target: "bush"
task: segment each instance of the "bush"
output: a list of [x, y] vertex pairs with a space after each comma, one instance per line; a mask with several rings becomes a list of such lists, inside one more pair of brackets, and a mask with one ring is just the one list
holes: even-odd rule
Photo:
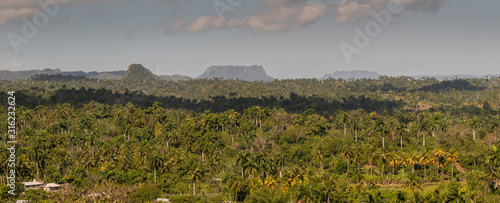
[[159, 191], [157, 187], [155, 185], [151, 184], [143, 184], [143, 185], [139, 187], [136, 191], [131, 194], [130, 197], [133, 202], [145, 202], [155, 200], [159, 193]]

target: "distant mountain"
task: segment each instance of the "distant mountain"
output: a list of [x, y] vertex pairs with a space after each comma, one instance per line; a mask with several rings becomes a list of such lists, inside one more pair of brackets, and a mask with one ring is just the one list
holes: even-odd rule
[[156, 80], [159, 78], [151, 72], [151, 71], [140, 64], [131, 64], [127, 70], [123, 79], [122, 77], [123, 80], [133, 82], [144, 82], [149, 81]]
[[162, 80], [166, 80], [176, 82], [180, 81], [191, 80], [192, 78], [188, 76], [184, 76], [176, 74], [171, 76], [169, 75], [163, 75], [157, 76]]
[[339, 79], [340, 78], [345, 80], [352, 79], [365, 79], [363, 78], [372, 79], [377, 79], [381, 76], [384, 76], [375, 72], [369, 71], [362, 71], [356, 70], [354, 71], [337, 71], [332, 74], [327, 74], [320, 78], [320, 80], [323, 80], [331, 78], [335, 79]]
[[101, 72], [91, 71], [93, 72], [74, 71], [72, 72], [63, 72], [64, 75], [81, 76], [85, 76], [90, 78], [105, 79], [119, 79], [125, 76], [126, 72], [127, 71], [115, 71]]
[[54, 69], [56, 70], [49, 69], [45, 69], [43, 70], [34, 70], [20, 71], [16, 71], [0, 70], [0, 80], [17, 80], [28, 79], [33, 76], [40, 74], [46, 74], [50, 75], [63, 74], [60, 69]]
[[261, 66], [254, 65], [252, 66], [213, 66], [208, 68], [203, 74], [198, 77], [199, 79], [204, 78], [215, 78], [234, 79], [238, 79], [250, 81], [271, 81], [274, 79], [267, 75], [263, 67]]
[[104, 79], [119, 79], [125, 76], [125, 71], [120, 71], [98, 72], [90, 72], [76, 71], [64, 72], [59, 69], [46, 69], [42, 70], [36, 70], [16, 71], [0, 70], [0, 80], [18, 80], [29, 79], [36, 75], [45, 74], [50, 75], [54, 75], [77, 76], [84, 76], [89, 78]]

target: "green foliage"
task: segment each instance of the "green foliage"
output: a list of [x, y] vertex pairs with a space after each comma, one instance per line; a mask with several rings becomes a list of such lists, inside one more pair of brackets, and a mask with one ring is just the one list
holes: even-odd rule
[[[18, 87], [16, 117], [19, 145], [17, 172], [22, 181], [38, 178], [45, 182], [68, 183], [68, 188], [57, 194], [31, 190], [26, 196], [64, 202], [92, 201], [101, 202], [141, 202], [152, 201], [158, 197], [167, 197], [176, 202], [222, 202], [226, 201], [249, 202], [429, 202], [484, 200], [495, 203], [499, 198], [500, 151], [495, 149], [499, 144], [498, 94], [499, 80], [466, 80], [472, 86], [486, 88], [439, 89], [439, 94], [432, 91], [420, 92], [419, 89], [437, 84], [436, 80], [414, 80], [407, 78], [382, 78], [378, 80], [345, 81], [339, 80], [276, 80], [272, 82], [257, 82], [210, 80], [195, 80], [175, 83], [148, 79], [148, 73], [144, 72], [135, 86], [128, 79], [90, 82], [84, 80], [0, 82], [1, 92], [11, 87]], [[0, 146], [0, 160], [7, 160], [8, 154], [4, 146]], [[0, 105], [0, 120], [6, 120], [6, 108]], [[0, 173], [5, 175], [6, 161], [0, 161]], [[0, 196], [5, 199], [6, 186], [2, 186]], [[4, 132], [8, 127], [1, 121], [0, 129]], [[432, 106], [432, 109], [421, 108], [423, 104]]]
[[133, 202], [145, 202], [155, 200], [159, 194], [158, 188], [155, 185], [151, 184], [142, 184], [137, 190], [131, 194], [130, 195], [130, 200]]
[[263, 187], [260, 188], [255, 190], [250, 194], [250, 195], [246, 197], [244, 202], [247, 203], [284, 203], [288, 202], [288, 198], [286, 194], [282, 193], [283, 192], [278, 189], [271, 189]]

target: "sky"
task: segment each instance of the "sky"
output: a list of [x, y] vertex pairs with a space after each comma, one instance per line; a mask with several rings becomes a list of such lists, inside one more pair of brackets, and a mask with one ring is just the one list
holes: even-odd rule
[[1, 0], [0, 5], [0, 70], [60, 69], [64, 71], [105, 71], [126, 70], [131, 63], [140, 63], [156, 74], [167, 75], [178, 74], [196, 77], [213, 65], [262, 65], [268, 74], [275, 78], [315, 78], [342, 70], [365, 70], [393, 76], [406, 75], [484, 74], [500, 74], [500, 0], [266, 0], [35, 0]]

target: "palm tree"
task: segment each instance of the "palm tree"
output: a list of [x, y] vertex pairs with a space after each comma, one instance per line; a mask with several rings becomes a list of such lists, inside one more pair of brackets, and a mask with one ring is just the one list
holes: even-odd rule
[[377, 151], [373, 151], [370, 156], [369, 163], [370, 163], [371, 175], [372, 177], [373, 175], [373, 169], [375, 161], [379, 158], [379, 152]]
[[384, 174], [385, 166], [387, 163], [388, 159], [388, 155], [386, 151], [384, 149], [380, 155], [380, 159], [382, 163], [382, 168], [381, 175], [383, 176]]
[[408, 134], [407, 128], [405, 124], [402, 123], [400, 124], [396, 127], [396, 133], [400, 135], [400, 146], [402, 150], [403, 147], [403, 136], [406, 136], [407, 132]]
[[254, 133], [248, 133], [245, 137], [245, 139], [250, 146], [250, 152], [253, 153], [253, 146], [252, 141], [258, 136]]
[[[442, 161], [442, 160], [446, 154], [442, 149], [435, 149], [434, 154], [434, 155], [436, 159], [436, 176], [438, 173], [439, 167], [442, 166], [444, 167], [444, 165], [445, 164], [441, 165]], [[444, 169], [443, 167], [443, 169], [444, 172]], [[443, 173], [445, 172], [442, 173], [445, 174]]]
[[452, 181], [454, 178], [454, 174], [453, 170], [455, 163], [457, 160], [458, 154], [452, 150], [450, 150], [450, 151], [447, 155], [447, 156], [446, 160], [452, 163], [451, 167], [452, 171], [451, 169]]
[[433, 138], [435, 135], [435, 131], [440, 129], [443, 125], [442, 119], [443, 117], [442, 113], [440, 113], [432, 116], [430, 122], [429, 129], [432, 133]]
[[204, 175], [205, 171], [204, 170], [199, 168], [200, 167], [195, 167], [192, 172], [190, 176], [190, 181], [192, 182], [193, 186], [193, 195], [196, 195], [196, 182], [200, 180]]
[[445, 202], [452, 202], [461, 203], [465, 203], [467, 202], [466, 193], [467, 189], [464, 187], [462, 188], [461, 189], [459, 184], [455, 184], [450, 188], [449, 189], [448, 193], [446, 196]]
[[355, 140], [357, 143], [358, 139], [358, 132], [360, 128], [361, 122], [360, 118], [358, 117], [356, 117], [356, 118], [352, 120], [352, 124], [351, 124], [353, 128], [355, 135]]
[[297, 200], [301, 200], [305, 202], [306, 203], [311, 203], [318, 199], [317, 197], [320, 195], [320, 192], [314, 187], [315, 185], [306, 180], [299, 184], [297, 189], [298, 191], [296, 196]]
[[148, 159], [149, 166], [154, 169], [154, 179], [156, 183], [157, 177], [157, 172], [156, 174], [157, 168], [163, 167], [162, 166], [164, 162], [164, 161], [162, 157], [155, 153], [154, 154], [149, 156]]
[[229, 182], [229, 189], [234, 192], [235, 192], [235, 202], [237, 202], [238, 198], [238, 193], [242, 191], [244, 188], [245, 187], [243, 183], [243, 179], [238, 178], [234, 177], [235, 178], [231, 178]]
[[488, 179], [494, 182], [494, 188], [496, 189], [498, 185], [498, 179], [500, 176], [500, 170], [499, 172], [500, 164], [500, 153], [495, 146], [493, 146], [488, 158], [486, 160], [486, 166]]
[[285, 156], [281, 154], [277, 156], [275, 160], [276, 167], [277, 165], [279, 169], [280, 178], [284, 177], [282, 175], [282, 169], [285, 164]]
[[406, 155], [403, 153], [401, 153], [401, 159], [399, 160], [398, 165], [402, 166], [402, 169], [403, 173], [402, 174], [404, 179], [405, 175], [405, 167], [406, 167], [408, 163], [406, 161]]
[[241, 168], [241, 177], [244, 178], [244, 171], [247, 166], [248, 166], [248, 162], [250, 157], [250, 154], [246, 152], [242, 151], [239, 151], [237, 155], [237, 166], [238, 164]]
[[418, 159], [418, 155], [415, 153], [414, 153], [408, 157], [407, 163], [410, 165], [412, 165], [412, 172], [414, 173], [415, 171], [414, 166], [419, 163]]
[[423, 165], [424, 165], [424, 179], [426, 175], [426, 167], [429, 162], [430, 164], [430, 160], [431, 161], [429, 156], [427, 152], [428, 151], [424, 151], [420, 158], [419, 163]]
[[469, 125], [472, 128], [473, 132], [473, 139], [475, 142], [476, 134], [476, 129], [482, 126], [482, 124], [477, 117], [474, 117], [474, 118], [470, 120]]
[[428, 131], [430, 128], [430, 121], [423, 116], [422, 115], [421, 122], [419, 127], [419, 131], [422, 133], [423, 137], [423, 146], [425, 146], [425, 136]]
[[320, 147], [316, 147], [316, 149], [314, 151], [313, 158], [317, 160], [318, 162], [319, 160], [320, 166], [320, 167], [323, 173], [324, 173], [324, 171], [322, 163], [323, 155], [321, 153]]
[[384, 149], [385, 147], [385, 138], [389, 133], [389, 131], [385, 123], [382, 119], [380, 119], [377, 121], [376, 128], [377, 126], [376, 131], [382, 138], [382, 143]]
[[361, 153], [357, 150], [355, 152], [354, 150], [354, 155], [353, 160], [357, 163], [358, 169], [359, 172], [360, 164], [362, 157]]
[[392, 168], [393, 166], [392, 174], [394, 177], [395, 171], [395, 166], [396, 168], [399, 164], [399, 156], [395, 153], [394, 152], [390, 158], [390, 163], [389, 163]]
[[340, 117], [340, 120], [343, 125], [344, 131], [344, 135], [348, 134], [347, 133], [347, 124], [350, 120], [349, 115], [345, 112], [344, 111]]
[[413, 174], [409, 177], [408, 181], [405, 182], [404, 186], [408, 188], [411, 188], [413, 194], [414, 192], [415, 194], [415, 188], [422, 189], [421, 181], [417, 175], [416, 173], [411, 173]]
[[351, 148], [347, 147], [345, 147], [342, 151], [342, 156], [347, 159], [347, 169], [346, 173], [348, 173], [349, 169], [350, 161], [350, 157], [352, 156], [353, 152]]

